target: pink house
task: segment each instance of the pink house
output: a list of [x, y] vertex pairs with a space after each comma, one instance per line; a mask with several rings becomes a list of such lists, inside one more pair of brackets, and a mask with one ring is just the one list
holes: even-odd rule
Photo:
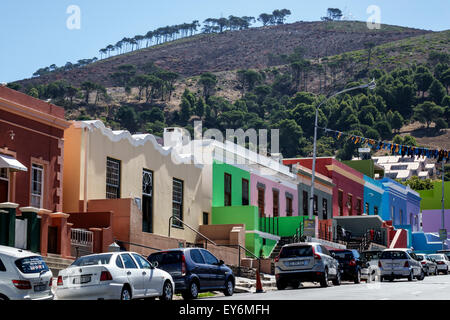
[[251, 201], [251, 205], [258, 207], [260, 217], [277, 217], [298, 216], [298, 194], [296, 185], [286, 180], [281, 180], [275, 176], [265, 177], [253, 174], [251, 174], [250, 183]]

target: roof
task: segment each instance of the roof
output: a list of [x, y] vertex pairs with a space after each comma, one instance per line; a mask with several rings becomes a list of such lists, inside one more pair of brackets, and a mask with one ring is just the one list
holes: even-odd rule
[[21, 249], [5, 246], [1, 246], [0, 244], [0, 254], [3, 254], [12, 257], [18, 258], [22, 258], [32, 256], [39, 256], [38, 254], [28, 251]]

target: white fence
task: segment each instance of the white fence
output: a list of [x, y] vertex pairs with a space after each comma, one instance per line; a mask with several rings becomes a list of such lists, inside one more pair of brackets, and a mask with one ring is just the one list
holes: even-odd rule
[[72, 255], [77, 256], [85, 255], [93, 252], [93, 232], [83, 229], [71, 229], [71, 237]]

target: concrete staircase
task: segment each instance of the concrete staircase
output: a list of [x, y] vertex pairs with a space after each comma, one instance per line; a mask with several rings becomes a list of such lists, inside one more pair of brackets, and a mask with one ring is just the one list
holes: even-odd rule
[[56, 254], [48, 254], [48, 256], [43, 258], [46, 263], [52, 272], [54, 277], [57, 277], [59, 272], [60, 271], [67, 268], [70, 265], [74, 262], [74, 260], [61, 258], [61, 256]]
[[284, 245], [290, 244], [294, 242], [293, 237], [281, 237], [276, 246], [273, 250], [270, 256], [270, 259], [272, 259], [271, 268], [271, 273], [274, 274], [275, 274], [275, 265], [273, 261], [279, 254], [281, 250]]

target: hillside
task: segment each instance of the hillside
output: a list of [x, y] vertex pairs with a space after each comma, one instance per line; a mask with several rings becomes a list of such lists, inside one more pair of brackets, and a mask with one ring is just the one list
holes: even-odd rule
[[195, 76], [207, 72], [217, 72], [241, 69], [260, 69], [277, 64], [277, 57], [290, 54], [298, 47], [303, 47], [305, 51], [305, 58], [317, 58], [337, 55], [346, 52], [364, 49], [366, 43], [370, 41], [377, 45], [425, 34], [430, 33], [430, 31], [386, 25], [382, 25], [381, 30], [369, 30], [364, 22], [338, 21], [332, 22], [299, 22], [291, 24], [256, 28], [238, 31], [229, 31], [219, 34], [201, 34], [156, 46], [108, 58], [79, 69], [63, 72], [56, 72], [37, 78], [23, 80], [18, 82], [24, 86], [51, 82], [63, 79], [76, 86], [87, 80], [102, 84], [107, 87], [112, 86], [110, 75], [119, 65], [130, 64], [138, 66], [138, 72], [142, 71], [141, 67], [149, 62], [153, 62], [158, 66], [164, 69], [176, 72], [185, 77]]

